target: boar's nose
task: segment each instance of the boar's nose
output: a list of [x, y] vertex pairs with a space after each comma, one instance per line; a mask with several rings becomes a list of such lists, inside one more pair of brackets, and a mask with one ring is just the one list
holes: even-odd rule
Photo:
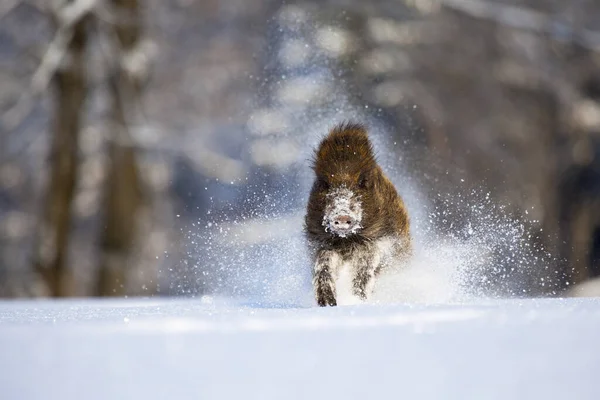
[[334, 218], [334, 225], [336, 228], [340, 228], [345, 229], [350, 228], [354, 223], [355, 222], [353, 218], [348, 215], [341, 215]]

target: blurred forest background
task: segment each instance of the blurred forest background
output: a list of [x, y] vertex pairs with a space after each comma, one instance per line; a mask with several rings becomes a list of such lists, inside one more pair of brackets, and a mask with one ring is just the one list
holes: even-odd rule
[[[523, 283], [529, 295], [557, 295], [600, 274], [600, 2], [594, 0], [297, 0], [3, 0], [0, 5], [0, 297], [164, 295], [198, 294], [210, 290], [211, 268], [225, 268], [213, 242], [196, 243], [190, 232], [211, 228], [215, 218], [230, 221], [229, 232], [238, 221], [261, 217], [257, 237], [286, 244], [285, 236], [264, 238], [279, 231], [263, 217], [284, 210], [302, 210], [306, 195], [306, 163], [309, 147], [338, 117], [357, 116], [376, 122], [393, 146], [388, 147], [429, 201], [447, 209], [450, 216], [439, 220], [437, 229], [443, 232], [465, 224], [471, 188], [483, 187], [507, 215], [524, 221], [523, 239], [544, 255]], [[454, 193], [466, 200], [461, 203], [442, 201], [439, 193]], [[299, 227], [299, 216], [294, 214], [280, 223]], [[257, 238], [240, 240], [251, 250], [259, 245]], [[227, 247], [222, 253], [245, 253], [242, 247]], [[544, 285], [531, 283], [542, 275]]]

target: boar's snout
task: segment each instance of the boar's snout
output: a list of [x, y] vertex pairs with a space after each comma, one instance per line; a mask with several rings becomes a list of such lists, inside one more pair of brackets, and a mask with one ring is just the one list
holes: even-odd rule
[[344, 189], [340, 189], [334, 191], [328, 195], [329, 203], [325, 210], [325, 214], [323, 218], [323, 223], [325, 230], [341, 237], [345, 237], [355, 233], [361, 228], [362, 210], [361, 203], [351, 191]]
[[352, 226], [355, 222], [354, 218], [348, 215], [341, 215], [334, 218], [334, 225], [343, 228], [348, 228]]

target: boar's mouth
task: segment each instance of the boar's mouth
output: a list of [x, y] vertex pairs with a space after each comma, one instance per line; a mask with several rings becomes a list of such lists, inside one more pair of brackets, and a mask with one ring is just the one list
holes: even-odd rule
[[326, 232], [344, 238], [348, 237], [357, 233], [362, 229], [361, 220], [362, 222], [362, 205], [359, 198], [350, 190], [344, 187], [340, 187], [328, 193], [326, 197], [326, 205], [323, 217], [322, 224]]

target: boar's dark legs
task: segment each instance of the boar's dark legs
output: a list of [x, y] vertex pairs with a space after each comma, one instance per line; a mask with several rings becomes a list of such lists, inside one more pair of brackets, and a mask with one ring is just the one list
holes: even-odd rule
[[322, 251], [318, 253], [313, 272], [313, 286], [315, 291], [315, 295], [318, 305], [322, 307], [327, 306], [336, 306], [337, 304], [336, 300], [335, 283], [333, 275], [333, 271], [335, 271], [339, 262], [338, 257], [333, 251]]

